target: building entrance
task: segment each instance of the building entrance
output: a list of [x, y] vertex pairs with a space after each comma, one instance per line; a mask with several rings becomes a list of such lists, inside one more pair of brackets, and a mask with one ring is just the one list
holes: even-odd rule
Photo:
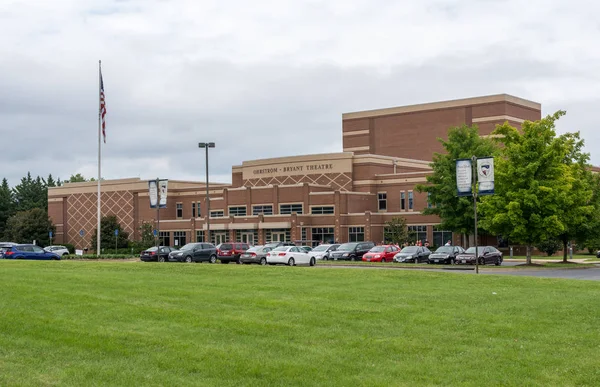
[[254, 233], [252, 232], [243, 232], [245, 233], [241, 233], [241, 242], [250, 244], [251, 245], [255, 244], [254, 243]]
[[228, 242], [228, 233], [226, 232], [221, 232], [213, 232], [213, 240], [215, 245], [219, 245], [219, 244]]
[[274, 242], [285, 242], [286, 240], [286, 233], [284, 232], [272, 232], [271, 235], [271, 241]]

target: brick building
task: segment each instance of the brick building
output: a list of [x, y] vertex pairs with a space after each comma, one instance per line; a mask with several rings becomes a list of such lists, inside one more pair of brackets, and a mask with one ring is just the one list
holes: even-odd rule
[[[215, 244], [227, 241], [247, 241], [256, 245], [272, 241], [302, 241], [306, 243], [335, 240], [341, 242], [367, 240], [382, 242], [385, 223], [394, 217], [403, 216], [418, 239], [426, 239], [437, 245], [453, 237], [458, 242], [459, 236], [437, 228], [440, 219], [420, 213], [428, 205], [427, 194], [414, 191], [415, 184], [426, 182], [426, 177], [431, 171], [430, 163], [434, 152], [442, 152], [442, 147], [437, 138], [447, 138], [447, 129], [454, 126], [478, 124], [481, 135], [489, 135], [497, 125], [507, 121], [518, 128], [524, 120], [537, 120], [541, 118], [541, 105], [506, 94], [342, 114], [343, 152], [246, 161], [232, 168], [232, 184], [209, 183], [210, 213], [207, 214], [205, 182], [169, 181], [167, 208], [160, 210], [160, 235], [165, 244], [180, 246], [186, 243], [205, 240], [209, 214], [211, 240]], [[71, 243], [81, 248], [90, 247], [90, 238], [96, 226], [96, 183], [68, 183], [49, 190], [49, 214], [57, 228], [56, 243]], [[134, 239], [139, 239], [139, 226], [144, 222], [156, 222], [156, 210], [149, 207], [148, 181], [137, 179], [105, 180], [102, 185], [102, 215], [114, 214]]]

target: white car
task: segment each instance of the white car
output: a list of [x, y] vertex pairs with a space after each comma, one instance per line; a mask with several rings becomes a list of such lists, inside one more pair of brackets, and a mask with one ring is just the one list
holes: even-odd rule
[[268, 264], [286, 264], [292, 266], [299, 264], [309, 264], [310, 266], [314, 266], [316, 262], [315, 258], [312, 254], [304, 252], [302, 249], [296, 246], [282, 246], [276, 248], [267, 254], [266, 258]]
[[43, 249], [47, 252], [50, 252], [56, 254], [61, 257], [65, 256], [69, 254], [69, 250], [64, 246], [48, 246]]

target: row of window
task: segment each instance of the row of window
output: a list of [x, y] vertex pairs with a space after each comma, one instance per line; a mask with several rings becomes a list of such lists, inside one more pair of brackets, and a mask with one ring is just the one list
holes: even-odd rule
[[[303, 204], [281, 204], [279, 207], [279, 214], [293, 214], [291, 213], [303, 214]], [[260, 214], [267, 215], [273, 215], [273, 205], [257, 205], [252, 207], [252, 215], [255, 216]], [[334, 214], [334, 206], [313, 206], [311, 209], [311, 214], [319, 215], [326, 214]], [[229, 216], [235, 216], [239, 217], [243, 216], [247, 216], [247, 206], [229, 206]], [[201, 217], [200, 202], [192, 202], [192, 217]], [[225, 210], [210, 210], [210, 218], [225, 217]], [[183, 203], [176, 203], [176, 214], [177, 218], [183, 218]]]
[[[405, 191], [401, 191], [400, 196], [400, 208], [402, 211], [409, 210], [414, 210], [414, 200], [413, 191], [408, 191], [408, 203], [406, 200], [407, 196]], [[387, 210], [387, 193], [378, 193], [378, 210], [383, 211]], [[432, 206], [429, 199], [430, 197], [430, 193], [428, 193], [428, 200], [427, 207], [431, 208]]]

